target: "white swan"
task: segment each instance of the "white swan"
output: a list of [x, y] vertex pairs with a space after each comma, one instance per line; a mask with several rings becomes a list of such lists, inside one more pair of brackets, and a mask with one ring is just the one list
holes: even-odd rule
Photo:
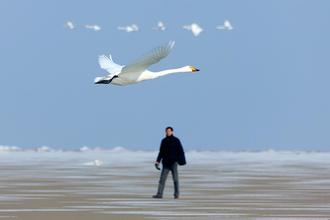
[[166, 28], [165, 24], [161, 21], [160, 20], [157, 24], [157, 26], [153, 28], [153, 30], [160, 31], [165, 31], [166, 29]]
[[75, 26], [72, 21], [68, 21], [65, 23], [65, 27], [71, 30], [72, 30], [76, 27]]
[[182, 26], [182, 28], [192, 32], [192, 34], [196, 37], [201, 34], [202, 31], [203, 33], [203, 28], [196, 23], [191, 23], [193, 24], [187, 25]]
[[129, 33], [131, 32], [135, 32], [139, 31], [139, 27], [135, 24], [131, 24], [133, 25], [124, 26], [120, 26], [119, 25], [118, 30], [124, 31]]
[[164, 70], [162, 71], [154, 72], [147, 70], [148, 67], [158, 62], [169, 54], [172, 49], [174, 45], [173, 40], [167, 44], [156, 48], [146, 55], [131, 64], [125, 66], [117, 65], [112, 59], [110, 54], [109, 57], [103, 55], [99, 56], [99, 60], [100, 67], [110, 73], [109, 75], [102, 77], [96, 77], [94, 83], [97, 84], [108, 84], [110, 83], [116, 85], [127, 85], [136, 83], [147, 80], [155, 79], [159, 77], [174, 73], [189, 72], [194, 72], [199, 71], [196, 67], [192, 66], [185, 66], [180, 68]]
[[221, 30], [226, 30], [230, 31], [234, 29], [234, 28], [230, 22], [229, 20], [225, 20], [223, 25], [221, 26], [217, 26], [216, 29]]
[[87, 29], [90, 29], [96, 31], [100, 31], [101, 29], [102, 28], [98, 25], [85, 25], [86, 30]]

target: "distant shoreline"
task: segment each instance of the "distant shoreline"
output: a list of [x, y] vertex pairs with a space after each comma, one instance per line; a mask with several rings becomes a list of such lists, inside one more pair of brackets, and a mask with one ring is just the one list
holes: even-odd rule
[[[14, 146], [0, 145], [0, 153], [3, 152], [82, 152], [109, 152], [113, 153], [136, 152], [148, 152], [150, 153], [158, 151], [158, 149], [156, 146], [154, 149], [146, 148], [142, 149], [134, 148], [128, 148], [119, 146], [115, 147], [89, 147], [85, 146], [78, 148], [64, 148], [43, 146], [39, 147], [20, 147]], [[330, 149], [328, 150], [317, 150], [295, 149], [273, 149], [269, 148], [259, 149], [230, 149], [218, 148], [220, 149], [212, 148], [198, 148], [194, 149], [190, 148], [186, 148], [186, 152], [195, 153], [201, 152], [208, 153], [267, 153], [293, 153], [297, 154], [302, 153], [330, 153]]]

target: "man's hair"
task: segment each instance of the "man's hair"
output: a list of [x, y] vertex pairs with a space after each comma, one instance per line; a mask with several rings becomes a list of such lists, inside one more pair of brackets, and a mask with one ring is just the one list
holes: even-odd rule
[[170, 126], [167, 126], [169, 127], [166, 127], [165, 131], [167, 131], [169, 128], [172, 132], [173, 130], [174, 129]]

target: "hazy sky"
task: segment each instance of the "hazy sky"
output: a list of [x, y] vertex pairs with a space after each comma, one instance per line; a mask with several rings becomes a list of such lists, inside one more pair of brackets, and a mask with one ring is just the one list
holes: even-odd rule
[[[329, 100], [330, 84], [330, 1], [275, 0], [271, 1], [192, 1], [160, 0], [126, 1], [31, 1], [1, 0], [0, 5], [0, 145], [14, 145], [22, 147], [29, 147], [45, 145], [53, 147], [66, 147], [97, 146], [106, 147], [121, 146], [133, 148], [158, 148], [165, 126], [172, 125], [186, 148], [251, 149], [271, 148], [276, 149], [293, 149], [326, 150], [330, 148], [330, 104]], [[198, 74], [177, 74], [125, 87], [93, 84], [94, 77], [106, 74], [98, 67], [97, 55], [111, 53], [114, 60], [121, 64], [126, 64], [153, 48], [170, 40], [175, 40], [176, 44], [171, 54], [165, 60], [151, 67], [151, 71], [193, 64], [201, 70]], [[193, 22], [200, 24], [204, 30], [197, 38], [180, 27]], [[128, 33], [118, 31], [116, 27], [134, 24], [139, 24], [140, 32]], [[230, 32], [215, 30], [216, 26], [221, 24], [228, 18], [236, 29]], [[99, 33], [83, 28], [85, 24], [98, 24], [103, 28]], [[163, 21], [167, 27], [166, 31], [158, 32], [151, 30], [159, 21]], [[64, 22], [72, 20], [78, 29], [72, 30], [64, 28]]]

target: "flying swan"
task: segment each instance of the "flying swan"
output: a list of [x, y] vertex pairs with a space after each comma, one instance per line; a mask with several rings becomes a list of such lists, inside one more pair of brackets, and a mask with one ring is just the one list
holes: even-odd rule
[[157, 47], [147, 54], [143, 56], [131, 64], [124, 66], [115, 63], [110, 54], [109, 57], [103, 55], [99, 56], [98, 62], [101, 68], [106, 70], [110, 74], [103, 77], [96, 77], [94, 81], [95, 84], [111, 84], [123, 86], [137, 83], [142, 81], [154, 79], [163, 76], [174, 73], [189, 72], [194, 72], [199, 71], [196, 67], [192, 66], [185, 66], [180, 68], [170, 69], [165, 70], [156, 72], [149, 71], [147, 68], [152, 65], [159, 62], [159, 61], [167, 56], [171, 51], [174, 45], [175, 41], [170, 41], [170, 42], [162, 46]]

